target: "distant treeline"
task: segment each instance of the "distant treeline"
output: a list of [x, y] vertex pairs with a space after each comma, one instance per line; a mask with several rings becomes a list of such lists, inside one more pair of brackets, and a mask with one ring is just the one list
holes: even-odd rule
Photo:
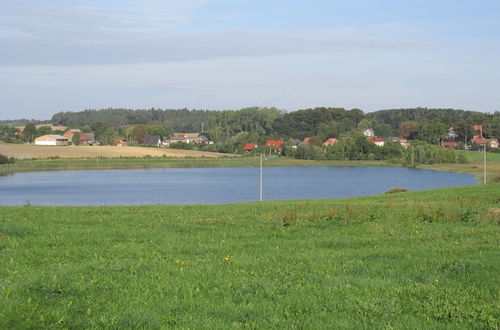
[[[336, 137], [366, 128], [373, 128], [377, 136], [400, 136], [406, 134], [408, 138], [417, 138], [420, 130], [420, 138], [434, 144], [434, 139], [422, 138], [435, 132], [424, 132], [433, 129], [439, 136], [443, 130], [453, 126], [458, 132], [458, 138], [467, 139], [471, 134], [472, 125], [482, 124], [485, 137], [500, 137], [500, 112], [489, 114], [480, 112], [449, 109], [434, 109], [420, 108], [384, 110], [368, 113], [358, 109], [347, 110], [343, 108], [316, 108], [287, 112], [273, 108], [259, 108], [255, 107], [238, 110], [215, 111], [182, 109], [178, 110], [163, 110], [159, 109], [141, 110], [119, 109], [89, 110], [78, 112], [61, 112], [54, 115], [51, 120], [52, 124], [80, 127], [90, 126], [96, 122], [103, 122], [115, 128], [136, 124], [153, 125], [161, 125], [167, 122], [178, 132], [212, 132], [216, 139], [227, 140], [240, 132], [253, 133], [261, 137], [290, 138], [302, 139], [309, 136]], [[428, 128], [431, 123], [436, 127]]]
[[[500, 138], [500, 111], [492, 114], [473, 111], [446, 109], [431, 109], [423, 108], [384, 110], [366, 113], [359, 109], [329, 108], [323, 107], [287, 112], [274, 108], [253, 107], [236, 110], [213, 111], [180, 109], [176, 110], [151, 109], [147, 110], [114, 109], [88, 110], [77, 112], [61, 112], [54, 115], [49, 122], [55, 125], [62, 125], [81, 129], [85, 132], [93, 132], [101, 143], [111, 143], [114, 138], [125, 137], [135, 140], [133, 132], [137, 126], [147, 125], [143, 130], [150, 134], [166, 136], [168, 132], [200, 132], [214, 142], [213, 151], [233, 152], [239, 149], [246, 143], [256, 143], [260, 145], [267, 139], [295, 139], [302, 140], [307, 137], [316, 137], [316, 141], [324, 141], [329, 138], [337, 138], [352, 137], [362, 133], [365, 129], [372, 128], [377, 137], [401, 137], [411, 140], [419, 140], [436, 145], [451, 138], [462, 144], [470, 143], [473, 134], [472, 129], [473, 125], [482, 125], [484, 138]], [[15, 133], [12, 126], [3, 125], [7, 122], [0, 122], [0, 135], [12, 139]], [[40, 134], [49, 134], [44, 131], [31, 132], [32, 126], [25, 134], [28, 141]], [[449, 132], [450, 127], [454, 128], [455, 137], [450, 137]], [[34, 121], [24, 121], [32, 125]], [[23, 119], [15, 122], [22, 123]]]

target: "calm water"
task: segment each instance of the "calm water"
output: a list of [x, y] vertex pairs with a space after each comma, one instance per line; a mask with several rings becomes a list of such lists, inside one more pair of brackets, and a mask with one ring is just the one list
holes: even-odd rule
[[[28, 202], [34, 205], [130, 205], [153, 204], [190, 204], [205, 203], [216, 204], [255, 201], [259, 200], [259, 168], [192, 168], [170, 169], [113, 170], [93, 171], [63, 171], [19, 173], [0, 177], [0, 205], [22, 205]], [[264, 200], [318, 199], [351, 197], [378, 194], [394, 187], [403, 187], [413, 190], [418, 190], [475, 184], [477, 181], [470, 175], [416, 169], [372, 167], [273, 167], [264, 169]]]

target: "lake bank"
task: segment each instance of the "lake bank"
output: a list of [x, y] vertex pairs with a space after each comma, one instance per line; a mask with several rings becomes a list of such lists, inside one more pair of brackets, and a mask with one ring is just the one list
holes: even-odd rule
[[[246, 167], [256, 167], [260, 165], [260, 157], [237, 157], [227, 158], [119, 158], [51, 159], [19, 160], [13, 164], [0, 165], [0, 175], [5, 175], [20, 172], [64, 170], [91, 170], [124, 169], [167, 168]], [[401, 167], [396, 164], [385, 161], [339, 161], [317, 160], [301, 160], [284, 157], [266, 159], [264, 163], [264, 167], [307, 166], [368, 166]], [[475, 175], [478, 181], [482, 182], [483, 176], [483, 170], [482, 153], [468, 152], [464, 154], [471, 160], [464, 164], [442, 164], [422, 165], [420, 168], [454, 172]], [[488, 183], [500, 182], [500, 154], [490, 154], [488, 156]]]

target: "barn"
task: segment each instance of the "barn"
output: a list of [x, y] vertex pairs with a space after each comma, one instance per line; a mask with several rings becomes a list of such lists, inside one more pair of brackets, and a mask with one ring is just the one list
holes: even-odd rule
[[35, 139], [35, 144], [38, 145], [53, 146], [64, 145], [68, 145], [69, 139], [60, 135], [44, 135]]

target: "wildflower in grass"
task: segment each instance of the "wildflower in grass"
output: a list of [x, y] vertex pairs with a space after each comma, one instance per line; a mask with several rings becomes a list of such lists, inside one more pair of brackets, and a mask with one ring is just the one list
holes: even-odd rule
[[177, 259], [176, 262], [178, 264], [185, 264], [185, 262], [180, 259]]
[[232, 259], [232, 256], [228, 256], [230, 255], [224, 257], [224, 259], [225, 262], [228, 262], [232, 261], [233, 257]]

